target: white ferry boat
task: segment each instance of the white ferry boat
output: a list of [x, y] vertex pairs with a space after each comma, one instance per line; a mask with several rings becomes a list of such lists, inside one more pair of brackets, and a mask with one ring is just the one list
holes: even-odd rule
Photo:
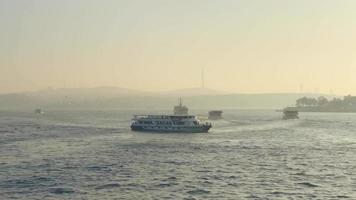
[[133, 121], [131, 125], [131, 130], [136, 131], [159, 132], [182, 132], [199, 133], [208, 132], [211, 127], [212, 127], [211, 123], [202, 123], [196, 116], [190, 115], [183, 115], [179, 116], [175, 115], [135, 115], [132, 121]]
[[284, 110], [283, 113], [283, 118], [284, 120], [291, 119], [299, 119], [299, 115], [298, 111], [294, 110]]
[[43, 110], [38, 108], [39, 109], [35, 109], [34, 112], [36, 114], [44, 114]]
[[298, 110], [294, 109], [296, 108], [290, 107], [286, 107], [288, 108], [283, 109], [283, 119], [287, 120], [288, 119], [299, 119], [299, 114]]
[[208, 114], [208, 119], [213, 120], [218, 120], [223, 118], [222, 115], [223, 111], [219, 110], [211, 110], [213, 111], [209, 111]]

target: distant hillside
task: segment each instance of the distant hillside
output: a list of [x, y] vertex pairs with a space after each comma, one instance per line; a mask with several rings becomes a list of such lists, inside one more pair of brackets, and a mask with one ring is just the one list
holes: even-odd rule
[[[306, 96], [311, 97], [316, 97], [321, 96], [322, 94], [256, 94], [215, 94], [216, 91], [205, 89], [200, 93], [199, 92], [189, 93], [198, 89], [190, 89], [180, 90], [163, 93], [144, 92], [120, 88], [108, 87], [102, 87], [100, 88], [57, 89], [52, 89], [25, 93], [0, 95], [0, 109], [32, 109], [40, 107], [46, 109], [172, 109], [178, 102], [179, 97], [183, 97], [183, 104], [187, 105], [190, 109], [279, 109], [288, 106], [294, 106], [296, 99]], [[328, 95], [323, 95], [328, 98], [335, 97]]]
[[75, 97], [79, 98], [84, 97], [84, 98], [91, 97], [99, 97], [108, 98], [120, 96], [127, 96], [136, 95], [149, 94], [149, 92], [144, 92], [142, 91], [123, 88], [117, 87], [95, 87], [93, 88], [65, 88], [51, 89], [41, 90], [36, 92], [32, 92], [24, 93], [26, 95], [33, 97], [53, 98], [70, 97]]
[[192, 96], [209, 95], [217, 95], [228, 94], [225, 92], [219, 91], [207, 88], [203, 88], [200, 87], [196, 88], [190, 88], [175, 90], [164, 92], [160, 94], [174, 96], [182, 96], [180, 97], [188, 96]]
[[150, 93], [141, 91], [128, 89], [124, 88], [114, 87], [97, 87], [93, 88], [68, 88], [48, 89], [31, 92], [4, 94], [0, 95], [0, 109], [9, 109], [41, 107], [51, 107], [56, 108], [69, 107], [73, 107], [74, 105], [83, 106], [91, 104], [95, 105], [98, 102], [106, 101], [110, 101], [110, 99], [114, 99], [123, 97], [140, 96], [150, 95]]

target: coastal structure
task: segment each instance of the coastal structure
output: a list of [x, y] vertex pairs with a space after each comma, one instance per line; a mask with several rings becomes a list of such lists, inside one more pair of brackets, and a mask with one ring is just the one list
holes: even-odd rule
[[136, 131], [159, 132], [176, 132], [197, 133], [201, 133], [208, 132], [211, 127], [212, 127], [211, 123], [202, 123], [196, 116], [190, 115], [184, 115], [180, 116], [174, 115], [135, 115], [133, 119], [132, 118], [131, 130]]

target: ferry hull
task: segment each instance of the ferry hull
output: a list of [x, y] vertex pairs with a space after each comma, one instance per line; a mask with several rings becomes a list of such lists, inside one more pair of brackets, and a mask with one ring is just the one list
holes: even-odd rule
[[209, 116], [208, 119], [211, 120], [220, 120], [224, 118], [220, 116], [219, 116]]
[[132, 131], [147, 132], [158, 132], [177, 133], [207, 133], [211, 127], [212, 126], [207, 125], [196, 127], [174, 127], [176, 128], [170, 127], [146, 127], [139, 125], [131, 125], [131, 129]]
[[281, 119], [286, 120], [295, 119], [299, 119], [299, 117], [297, 116], [283, 116], [283, 118]]

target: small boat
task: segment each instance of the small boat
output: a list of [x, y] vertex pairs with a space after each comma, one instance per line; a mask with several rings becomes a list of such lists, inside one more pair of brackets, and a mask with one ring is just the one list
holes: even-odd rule
[[222, 115], [223, 111], [219, 110], [211, 110], [213, 111], [209, 111], [208, 115], [208, 119], [213, 120], [215, 120], [222, 119]]
[[133, 119], [132, 118], [131, 130], [135, 131], [158, 132], [174, 132], [197, 133], [207, 133], [212, 126], [211, 123], [205, 122], [207, 123], [202, 123], [196, 116], [190, 115], [135, 115]]
[[43, 110], [38, 108], [34, 110], [35, 114], [44, 114]]
[[284, 109], [283, 112], [283, 118], [284, 120], [291, 119], [299, 119], [299, 114], [297, 110]]

